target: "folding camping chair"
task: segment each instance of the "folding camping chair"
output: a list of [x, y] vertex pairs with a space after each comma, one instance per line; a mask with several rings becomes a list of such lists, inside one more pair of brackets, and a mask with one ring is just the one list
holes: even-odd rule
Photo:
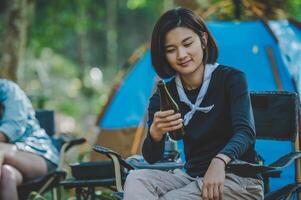
[[65, 136], [61, 136], [57, 138], [55, 136], [54, 138], [55, 130], [54, 111], [48, 110], [36, 110], [36, 117], [39, 121], [41, 127], [45, 129], [46, 133], [51, 137], [57, 148], [60, 153], [60, 162], [56, 170], [45, 175], [37, 178], [33, 180], [28, 181], [24, 183], [18, 187], [18, 191], [19, 199], [27, 199], [29, 194], [33, 191], [35, 191], [39, 194], [42, 194], [47, 191], [52, 190], [52, 199], [58, 199], [58, 192], [57, 187], [59, 186], [59, 182], [65, 179], [67, 173], [62, 169], [62, 165], [64, 160], [64, 155], [72, 146], [79, 145], [87, 141], [83, 138], [73, 138]]
[[[120, 155], [104, 147], [98, 146], [94, 147], [95, 151], [102, 153], [108, 156], [113, 161], [101, 160], [103, 161], [71, 164], [73, 178], [68, 179], [61, 182], [61, 185], [66, 189], [71, 189], [75, 188], [77, 199], [79, 200], [83, 197], [85, 199], [96, 199], [95, 188], [100, 186], [109, 188], [116, 191], [122, 191], [122, 185], [126, 177], [130, 170], [139, 169], [143, 169], [150, 168], [148, 169], [172, 170], [178, 168], [183, 168], [184, 164], [180, 161], [179, 157], [179, 153], [176, 148], [176, 144], [175, 141], [171, 141], [167, 136], [165, 143], [165, 149], [163, 159], [159, 162], [155, 164], [151, 165], [145, 162], [141, 155], [136, 155], [129, 157], [126, 161], [122, 159]], [[120, 166], [120, 162], [122, 163]]]
[[[256, 138], [264, 140], [274, 140], [292, 142], [293, 150], [286, 155], [283, 156], [276, 161], [268, 165], [256, 165], [248, 163], [244, 163], [236, 160], [229, 164], [228, 171], [232, 171], [238, 174], [240, 173], [244, 174], [248, 173], [253, 174], [261, 173], [264, 179], [265, 193], [265, 199], [271, 199], [289, 198], [292, 193], [297, 192], [301, 189], [301, 181], [300, 160], [301, 154], [299, 144], [299, 128], [300, 102], [296, 93], [284, 92], [260, 92], [256, 93], [250, 93], [256, 129]], [[295, 182], [281, 188], [273, 192], [269, 192], [269, 178], [281, 178], [281, 170], [293, 162], [295, 163]]]
[[[256, 128], [257, 138], [273, 140], [289, 141], [294, 144], [294, 150], [288, 154], [280, 158], [270, 165], [248, 163], [237, 160], [232, 161], [227, 167], [226, 171], [244, 175], [248, 174], [252, 175], [261, 173], [264, 178], [264, 181], [266, 189], [265, 196], [265, 200], [290, 199], [293, 193], [297, 193], [301, 190], [300, 163], [301, 152], [299, 150], [298, 138], [299, 114], [299, 103], [297, 94], [286, 92], [263, 92], [259, 93], [251, 93], [251, 98]], [[122, 199], [122, 184], [125, 179], [126, 174], [131, 170], [139, 168], [139, 162], [133, 163], [126, 160], [123, 160], [119, 154], [109, 149], [99, 146], [95, 146], [94, 150], [111, 158], [114, 164], [116, 181], [116, 186], [118, 193], [115, 193], [115, 197]], [[269, 177], [280, 177], [282, 169], [293, 162], [295, 162], [296, 168], [296, 181], [281, 188], [275, 191], [271, 192], [268, 191]], [[157, 168], [154, 165], [153, 168]]]

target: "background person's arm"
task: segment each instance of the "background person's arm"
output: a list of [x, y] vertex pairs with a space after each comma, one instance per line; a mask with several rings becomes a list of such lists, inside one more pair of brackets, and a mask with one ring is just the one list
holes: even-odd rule
[[27, 127], [28, 117], [28, 112], [34, 112], [30, 102], [24, 92], [14, 83], [6, 80], [2, 80], [1, 85], [1, 100], [4, 106], [5, 110], [4, 114], [2, 120], [1, 118], [0, 132], [2, 136], [0, 136], [1, 140], [6, 140], [2, 137], [6, 137], [7, 142], [12, 143], [23, 135]]

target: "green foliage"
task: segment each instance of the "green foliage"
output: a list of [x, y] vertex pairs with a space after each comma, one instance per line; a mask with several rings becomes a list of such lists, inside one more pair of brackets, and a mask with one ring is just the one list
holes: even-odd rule
[[30, 200], [48, 200], [46, 198], [36, 192], [31, 192], [28, 198]]
[[287, 1], [286, 7], [290, 16], [295, 18], [299, 20], [300, 22], [301, 20], [301, 1], [299, 0], [291, 0]]
[[54, 77], [60, 76], [63, 78], [73, 78], [78, 76], [78, 70], [75, 64], [75, 63], [59, 54], [54, 53], [51, 49], [44, 49], [41, 56], [42, 56], [45, 62], [47, 59], [48, 65], [52, 66], [48, 71], [50, 76], [56, 76]]
[[127, 0], [127, 6], [128, 8], [133, 10], [139, 8], [146, 6], [146, 0]]
[[[113, 197], [111, 191], [96, 191], [95, 194], [96, 200], [117, 200], [117, 198]], [[52, 199], [50, 192], [44, 193], [46, 194], [41, 195], [36, 192], [31, 192], [31, 194], [29, 196], [28, 200], [45, 200]], [[78, 199], [74, 196], [70, 197], [69, 196], [66, 190], [62, 195], [62, 199], [73, 200], [75, 200]]]
[[76, 64], [60, 54], [54, 53], [50, 48], [44, 48], [38, 58], [28, 50], [28, 54], [25, 62], [26, 66], [20, 76], [20, 84], [30, 96], [33, 103], [36, 108], [41, 108], [45, 107], [49, 109], [53, 109], [59, 113], [73, 118], [75, 122], [81, 122], [76, 124], [75, 132], [80, 133], [86, 131], [87, 128], [83, 119], [90, 115], [96, 116], [103, 105], [106, 99], [110, 86], [108, 85], [112, 77], [115, 72], [103, 72], [107, 74], [105, 80], [95, 83], [93, 83], [89, 74], [89, 71], [85, 72], [82, 81], [78, 77], [79, 69]]
[[77, 0], [61, 0], [59, 1], [50, 1], [46, 3], [42, 1], [37, 1], [35, 18], [34, 19], [31, 31], [30, 44], [33, 44], [36, 53], [40, 53], [43, 48], [47, 47], [52, 49], [57, 52], [64, 54], [72, 60], [76, 60], [77, 53], [76, 51], [78, 47], [77, 33], [84, 31], [95, 30], [100, 30], [104, 31], [104, 7], [102, 1], [95, 1], [87, 0], [83, 1]]
[[[106, 67], [106, 42], [106, 16], [107, 18], [106, 3], [104, 0], [98, 1], [87, 0], [83, 1], [79, 0], [63, 0], [59, 1], [36, 1], [36, 11], [34, 19], [31, 25], [29, 43], [32, 47], [38, 56], [45, 47], [52, 49], [53, 51], [63, 55], [78, 64], [79, 44], [79, 33], [86, 33], [88, 51], [88, 64]], [[162, 8], [160, 0], [147, 1], [145, 0], [129, 0], [125, 1], [118, 1], [117, 23], [118, 41], [118, 59], [117, 63], [120, 67], [136, 48], [150, 39], [150, 34], [155, 21], [161, 13]]]

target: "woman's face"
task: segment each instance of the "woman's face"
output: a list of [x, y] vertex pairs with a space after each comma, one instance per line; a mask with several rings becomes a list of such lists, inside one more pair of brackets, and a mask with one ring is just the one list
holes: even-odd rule
[[[192, 30], [188, 28], [182, 27], [177, 27], [166, 33], [165, 39], [165, 53], [167, 61], [172, 68], [178, 73], [183, 76], [191, 74], [199, 70], [203, 65], [203, 48], [200, 37]], [[204, 34], [203, 38], [205, 43], [207, 42], [207, 34]]]

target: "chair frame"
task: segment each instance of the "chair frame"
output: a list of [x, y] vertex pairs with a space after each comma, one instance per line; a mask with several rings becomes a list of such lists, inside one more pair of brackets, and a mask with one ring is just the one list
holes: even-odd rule
[[[59, 183], [60, 182], [65, 179], [67, 173], [63, 169], [63, 165], [65, 158], [65, 154], [71, 147], [82, 144], [87, 140], [84, 138], [73, 138], [66, 136], [62, 136], [56, 139], [60, 141], [59, 147], [60, 157], [60, 161], [57, 168], [54, 172], [47, 173], [47, 174], [36, 178], [36, 179], [31, 180], [24, 183], [18, 187], [19, 195], [19, 199], [27, 199], [28, 195], [34, 191], [26, 191], [32, 188], [37, 188], [35, 192], [38, 194], [42, 194], [47, 191], [52, 190], [52, 200], [56, 200], [60, 198], [60, 194]], [[51, 137], [54, 138], [55, 131], [54, 110], [46, 110], [42, 109], [40, 110], [36, 110], [36, 117], [40, 124], [41, 128], [45, 129], [46, 133]]]
[[[243, 162], [236, 160], [233, 161], [228, 165], [226, 170], [231, 172], [239, 170], [247, 171], [251, 173], [264, 173], [268, 174], [268, 177], [272, 175], [272, 177], [275, 170], [280, 170], [285, 167], [292, 162], [295, 162], [296, 176], [296, 182], [288, 185], [275, 191], [271, 192], [265, 194], [265, 200], [289, 199], [293, 193], [300, 192], [301, 188], [301, 177], [300, 162], [301, 154], [299, 146], [299, 125], [300, 105], [297, 93], [285, 92], [261, 92], [259, 93], [250, 93], [251, 98], [252, 102], [252, 107], [255, 108], [254, 102], [252, 98], [258, 96], [263, 96], [272, 97], [276, 95], [283, 96], [287, 96], [294, 100], [288, 104], [292, 104], [294, 111], [292, 118], [291, 119], [293, 120], [287, 123], [293, 123], [293, 131], [289, 131], [289, 138], [277, 138], [273, 135], [265, 135], [265, 133], [261, 134], [259, 127], [257, 138], [262, 139], [273, 139], [288, 140], [294, 143], [294, 152], [279, 159], [282, 166], [274, 166], [273, 163], [268, 166], [261, 164], [255, 164]], [[93, 149], [97, 152], [103, 154], [107, 156], [113, 161], [115, 168], [115, 178], [108, 180], [93, 180], [97, 182], [97, 186], [102, 186], [102, 182], [105, 187], [109, 183], [116, 185], [117, 195], [118, 197], [123, 191], [122, 184], [125, 174], [121, 171], [127, 168], [126, 173], [134, 169], [138, 169], [137, 165], [133, 165], [133, 163], [123, 160], [119, 154], [109, 149], [96, 145]], [[270, 127], [264, 127], [262, 128], [269, 128], [264, 131], [269, 132]], [[256, 123], [256, 112], [254, 113], [255, 119], [255, 125]], [[85, 186], [89, 186], [88, 181]], [[298, 195], [299, 199], [301, 200], [299, 193]], [[280, 173], [276, 173], [276, 175], [280, 175]], [[156, 169], [156, 166], [152, 167]]]
[[[293, 145], [293, 151], [290, 153], [280, 158], [275, 162], [267, 166], [263, 165], [253, 165], [254, 168], [252, 169], [262, 174], [264, 178], [265, 188], [265, 199], [275, 199], [275, 194], [280, 195], [281, 191], [288, 194], [286, 198], [289, 200], [291, 193], [295, 192], [300, 191], [301, 187], [301, 169], [300, 171], [301, 155], [299, 141], [300, 140], [299, 136], [300, 110], [300, 104], [299, 99], [297, 93], [281, 91], [273, 92], [252, 92], [250, 93], [254, 116], [256, 128], [256, 139], [273, 140], [279, 140], [290, 141]], [[273, 114], [279, 114], [275, 117], [271, 116], [273, 125], [274, 123], [276, 127], [280, 121], [287, 121], [286, 117], [291, 120], [279, 128], [285, 128], [287, 132], [279, 134], [279, 131], [275, 130], [275, 128], [267, 127], [261, 127], [257, 124], [261, 124], [260, 118], [258, 110], [260, 110], [264, 103], [259, 101], [266, 97], [267, 101], [271, 101], [276, 99], [275, 104], [267, 105], [265, 106], [271, 106], [270, 110]], [[269, 192], [269, 177], [280, 177], [281, 170], [285, 167], [291, 163], [291, 162], [295, 162], [295, 182], [281, 188], [274, 192]], [[242, 165], [249, 165], [233, 161], [228, 166], [228, 170], [232, 171], [233, 169], [242, 167]], [[283, 109], [286, 105], [290, 111], [287, 111], [286, 116], [283, 116], [279, 109]], [[299, 193], [297, 198], [301, 199], [301, 195]], [[274, 112], [273, 107], [277, 111], [277, 113], [273, 113]], [[279, 101], [283, 99], [284, 103]], [[280, 135], [275, 136], [276, 134]]]

